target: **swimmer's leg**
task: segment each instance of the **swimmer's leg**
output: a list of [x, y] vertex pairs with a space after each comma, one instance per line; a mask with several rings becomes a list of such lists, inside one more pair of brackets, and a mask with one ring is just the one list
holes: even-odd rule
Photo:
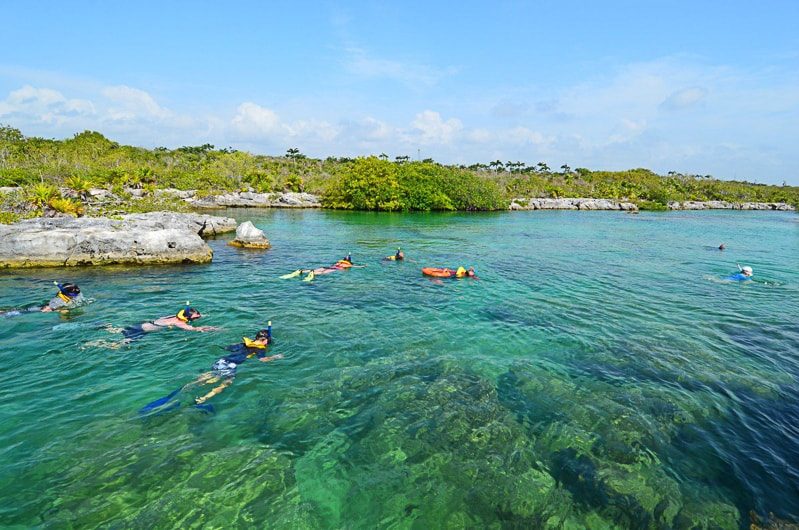
[[199, 405], [203, 403], [214, 396], [222, 392], [222, 391], [233, 383], [234, 378], [227, 378], [219, 385], [214, 388], [202, 397], [195, 398], [195, 403]]

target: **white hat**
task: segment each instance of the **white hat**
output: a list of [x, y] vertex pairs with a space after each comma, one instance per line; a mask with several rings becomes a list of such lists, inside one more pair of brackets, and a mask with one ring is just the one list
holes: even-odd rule
[[753, 270], [752, 267], [749, 266], [745, 266], [741, 268], [742, 272], [743, 272], [747, 275], [751, 275], [753, 274]]

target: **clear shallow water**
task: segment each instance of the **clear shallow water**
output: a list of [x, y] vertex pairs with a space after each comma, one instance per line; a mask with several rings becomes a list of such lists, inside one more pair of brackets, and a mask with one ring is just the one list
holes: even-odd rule
[[[13, 307], [49, 299], [52, 279], [77, 281], [94, 303], [69, 315], [30, 314], [0, 319], [0, 353], [5, 383], [0, 390], [0, 518], [2, 526], [151, 528], [156, 527], [391, 528], [483, 527], [622, 528], [747, 527], [749, 509], [799, 521], [799, 222], [794, 214], [753, 212], [708, 212], [628, 215], [608, 212], [524, 212], [489, 214], [376, 214], [343, 212], [234, 210], [226, 213], [264, 229], [275, 248], [266, 252], [242, 251], [212, 239], [216, 258], [207, 266], [24, 271], [0, 274], [0, 306]], [[136, 410], [205, 372], [226, 346], [251, 335], [270, 318], [277, 342], [270, 349], [287, 357], [272, 363], [244, 362], [233, 385], [212, 400], [215, 415], [189, 406], [195, 391], [182, 396], [180, 409], [142, 419]], [[176, 312], [187, 298], [208, 316], [199, 322], [225, 328], [213, 334], [163, 331], [116, 350], [85, 345], [91, 341], [119, 338], [101, 329], [104, 324], [127, 325]], [[330, 264], [347, 252], [369, 267], [319, 277], [312, 284], [277, 277], [297, 268]], [[420, 266], [474, 264], [481, 279], [433, 283], [420, 275]], [[757, 282], [741, 284], [719, 281], [735, 270], [736, 261], [754, 266]], [[415, 263], [379, 263], [399, 245]], [[712, 250], [725, 241], [728, 251]]]

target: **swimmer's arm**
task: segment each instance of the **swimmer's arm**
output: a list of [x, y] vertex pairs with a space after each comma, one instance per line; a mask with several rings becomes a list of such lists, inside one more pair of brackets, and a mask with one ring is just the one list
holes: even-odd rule
[[258, 359], [262, 362], [267, 362], [279, 359], [282, 359], [284, 356], [281, 354], [276, 354], [276, 355], [265, 357], [260, 358]]
[[196, 327], [184, 322], [180, 321], [180, 322], [173, 324], [178, 328], [190, 331], [196, 331], [200, 332], [213, 331], [217, 330], [218, 328], [210, 326], [198, 326]]

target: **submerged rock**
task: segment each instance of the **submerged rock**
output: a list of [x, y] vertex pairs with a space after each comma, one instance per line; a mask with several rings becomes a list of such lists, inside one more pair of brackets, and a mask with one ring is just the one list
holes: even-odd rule
[[228, 244], [235, 247], [254, 249], [267, 249], [271, 247], [269, 240], [265, 236], [264, 232], [256, 227], [249, 221], [248, 221], [241, 224], [236, 230], [236, 238], [229, 242]]
[[0, 268], [71, 266], [82, 265], [196, 263], [211, 262], [213, 253], [202, 237], [234, 230], [237, 224], [234, 219], [217, 217], [201, 214], [185, 214], [166, 212], [151, 213], [127, 215], [117, 220], [105, 218], [36, 218], [9, 225], [0, 225]]

